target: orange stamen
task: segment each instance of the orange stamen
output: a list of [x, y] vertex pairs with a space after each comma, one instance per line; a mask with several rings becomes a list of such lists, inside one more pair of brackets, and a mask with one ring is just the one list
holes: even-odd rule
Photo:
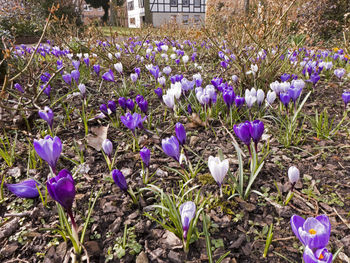
[[309, 232], [310, 234], [315, 235], [317, 233], [314, 229], [310, 229]]

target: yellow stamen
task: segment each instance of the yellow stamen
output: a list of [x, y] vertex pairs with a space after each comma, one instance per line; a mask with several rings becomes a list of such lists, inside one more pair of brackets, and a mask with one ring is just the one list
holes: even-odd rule
[[310, 229], [309, 232], [310, 234], [315, 235], [317, 233], [314, 229]]
[[318, 259], [322, 260], [324, 257], [322, 254], [323, 253], [321, 253]]

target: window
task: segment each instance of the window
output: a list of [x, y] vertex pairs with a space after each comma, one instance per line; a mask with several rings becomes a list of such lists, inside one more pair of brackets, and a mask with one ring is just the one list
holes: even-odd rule
[[194, 0], [194, 7], [200, 7], [201, 5], [201, 0]]
[[170, 0], [170, 6], [175, 7], [179, 6], [178, 5], [178, 1], [176, 0]]
[[182, 5], [188, 7], [190, 4], [190, 0], [182, 0]]
[[92, 8], [89, 6], [91, 5], [85, 4], [84, 3], [83, 10], [89, 12], [87, 11], [92, 11]]
[[143, 8], [144, 6], [144, 0], [139, 0], [139, 8]]
[[187, 25], [189, 21], [189, 15], [184, 15], [182, 16], [183, 20], [184, 21], [182, 21], [184, 25]]
[[131, 1], [127, 3], [128, 9], [130, 11], [134, 10], [134, 1]]
[[136, 23], [136, 22], [135, 18], [130, 18], [130, 25], [135, 25]]

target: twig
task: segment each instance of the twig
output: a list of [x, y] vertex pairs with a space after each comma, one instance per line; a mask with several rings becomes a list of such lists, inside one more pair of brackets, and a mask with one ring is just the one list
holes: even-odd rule
[[31, 216], [31, 212], [27, 211], [21, 213], [17, 213], [11, 214], [13, 213], [6, 213], [5, 212], [4, 217], [18, 217]]
[[337, 215], [346, 226], [350, 229], [350, 224], [339, 214], [337, 210], [333, 207], [333, 209]]

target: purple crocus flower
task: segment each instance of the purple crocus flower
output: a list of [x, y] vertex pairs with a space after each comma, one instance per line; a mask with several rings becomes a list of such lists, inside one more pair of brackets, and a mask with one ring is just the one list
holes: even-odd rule
[[296, 87], [292, 85], [288, 88], [288, 93], [290, 97], [293, 101], [294, 105], [295, 105], [297, 99], [299, 98], [302, 91], [302, 88], [300, 87]]
[[113, 113], [117, 112], [116, 111], [116, 105], [115, 101], [110, 100], [109, 102], [108, 100], [108, 107], [111, 111]]
[[213, 78], [211, 81], [212, 85], [217, 88], [223, 81], [223, 79], [222, 78], [216, 77], [217, 78]]
[[290, 93], [282, 92], [284, 93], [280, 93], [279, 97], [282, 103], [286, 108], [287, 109], [288, 109], [288, 105], [291, 99], [290, 95], [288, 94]]
[[335, 76], [336, 76], [340, 79], [345, 75], [346, 71], [344, 68], [337, 68], [339, 69], [335, 69], [334, 72]]
[[281, 75], [281, 81], [284, 82], [289, 80], [290, 79], [290, 75], [287, 73], [285, 73]]
[[108, 113], [108, 109], [106, 104], [101, 104], [99, 108], [102, 113], [106, 116], [110, 115]]
[[263, 133], [264, 133], [264, 124], [262, 121], [258, 120], [254, 120], [251, 124], [249, 128], [250, 134], [251, 137], [255, 144], [255, 150], [257, 153], [257, 145], [261, 138]]
[[237, 137], [245, 144], [249, 147], [251, 139], [250, 128], [251, 130], [251, 123], [248, 121], [245, 122], [238, 125], [239, 126], [235, 125], [234, 124], [233, 129]]
[[137, 73], [132, 73], [131, 72], [130, 77], [133, 83], [135, 83], [137, 81], [138, 77]]
[[79, 82], [80, 74], [79, 70], [73, 70], [71, 73], [71, 77], [72, 77], [78, 85]]
[[46, 86], [46, 84], [42, 85], [39, 87], [42, 89], [44, 89], [44, 93], [49, 97], [47, 98], [50, 98], [51, 86], [49, 85]]
[[93, 69], [95, 72], [98, 77], [100, 73], [100, 65], [99, 64], [95, 64], [93, 67]]
[[191, 115], [193, 111], [192, 110], [191, 104], [188, 104], [187, 108], [187, 112]]
[[142, 99], [138, 101], [137, 102], [138, 105], [141, 111], [145, 114], [147, 114], [148, 108], [148, 104], [147, 100], [145, 100], [142, 96]]
[[40, 77], [41, 81], [44, 83], [48, 82], [51, 77], [51, 74], [47, 73], [49, 72], [44, 72]]
[[87, 67], [89, 67], [89, 65], [90, 61], [88, 57], [84, 58], [83, 60]]
[[342, 98], [344, 102], [345, 106], [345, 109], [347, 105], [350, 101], [350, 91], [344, 91], [342, 94]]
[[235, 100], [235, 94], [232, 88], [228, 88], [222, 91], [224, 92], [222, 93], [223, 99], [228, 108], [230, 109], [230, 108], [234, 102]]
[[179, 161], [180, 153], [180, 149], [179, 142], [175, 136], [171, 136], [170, 138], [163, 139], [162, 142], [162, 146], [164, 153], [171, 157], [177, 161]]
[[180, 145], [184, 145], [186, 141], [186, 132], [185, 128], [182, 123], [178, 122], [175, 126], [175, 130], [176, 136], [180, 144]]
[[52, 110], [47, 106], [46, 107], [45, 105], [44, 110], [39, 110], [38, 115], [39, 113], [40, 118], [41, 118], [47, 122], [51, 129], [52, 129], [54, 115]]
[[134, 103], [132, 99], [127, 99], [126, 102], [126, 107], [131, 111], [135, 110], [134, 109], [135, 104]]
[[316, 73], [313, 74], [311, 74], [310, 79], [308, 81], [312, 83], [314, 87], [320, 79], [320, 76]]
[[40, 185], [33, 179], [30, 179], [26, 180], [16, 184], [5, 184], [9, 191], [16, 195], [17, 197], [24, 198], [35, 198], [39, 196], [38, 188], [36, 187]]
[[150, 158], [150, 150], [148, 148], [144, 147], [140, 150], [140, 155], [143, 162], [146, 166], [147, 167], [149, 166]]
[[315, 252], [307, 246], [304, 251], [303, 256], [304, 262], [307, 263], [332, 263], [333, 257], [332, 253], [330, 252], [325, 248], [317, 249]]
[[19, 83], [15, 83], [14, 86], [14, 88], [18, 90], [19, 92], [24, 93], [24, 91], [22, 87]]
[[136, 113], [131, 114], [129, 112], [124, 115], [126, 116], [121, 116], [120, 118], [122, 123], [129, 129], [131, 130], [133, 134], [135, 133], [135, 129], [138, 127], [142, 127], [142, 124], [146, 118], [147, 117], [142, 118], [140, 114]]
[[115, 168], [112, 172], [112, 177], [117, 186], [122, 190], [122, 191], [127, 192], [127, 188], [128, 189], [126, 180], [123, 174], [120, 170], [116, 169]]
[[158, 79], [159, 75], [159, 73], [160, 71], [158, 66], [154, 66], [149, 70], [152, 75], [153, 75], [155, 79]]
[[79, 70], [80, 63], [81, 62], [77, 60], [73, 60], [72, 63], [73, 67], [77, 70]]
[[326, 215], [322, 215], [315, 217], [317, 218], [310, 217], [305, 220], [301, 217], [297, 215], [293, 215], [291, 218], [291, 226], [294, 233], [303, 244], [305, 246], [307, 246], [312, 249], [321, 249], [325, 247], [328, 243], [330, 237], [331, 229], [331, 225], [329, 219]]
[[68, 74], [64, 74], [63, 73], [62, 78], [66, 84], [71, 85], [72, 79], [72, 78], [71, 74], [67, 73]]
[[140, 76], [141, 70], [141, 69], [137, 67], [137, 68], [134, 69], [136, 74], [139, 76]]
[[121, 97], [118, 99], [118, 103], [121, 108], [125, 111], [126, 111], [126, 101], [127, 101], [125, 97]]
[[64, 169], [58, 173], [58, 175], [52, 178], [47, 181], [47, 188], [48, 192], [52, 198], [53, 199], [59, 203], [62, 207], [66, 209], [69, 215], [72, 216], [72, 207], [75, 196], [75, 186], [73, 178], [71, 174], [68, 170]]
[[110, 70], [102, 75], [102, 77], [105, 81], [114, 82], [115, 82], [114, 75], [113, 71], [110, 69]]
[[236, 96], [235, 99], [235, 104], [238, 109], [242, 107], [244, 105], [245, 99], [244, 97]]
[[58, 159], [62, 151], [62, 144], [60, 139], [56, 135], [53, 139], [50, 135], [48, 135], [43, 139], [38, 140], [34, 139], [33, 145], [35, 150], [39, 156], [49, 164], [55, 174], [55, 170]]
[[102, 144], [102, 148], [105, 154], [110, 158], [113, 150], [113, 146], [112, 142], [108, 139], [105, 139]]
[[181, 218], [181, 221], [183, 229], [183, 236], [185, 240], [187, 239], [187, 235], [191, 222], [191, 220], [195, 217], [196, 211], [196, 207], [195, 203], [191, 201], [187, 201], [180, 206], [179, 210]]
[[158, 98], [158, 99], [162, 100], [163, 91], [162, 88], [158, 87], [160, 88], [155, 89], [154, 92], [156, 94]]

